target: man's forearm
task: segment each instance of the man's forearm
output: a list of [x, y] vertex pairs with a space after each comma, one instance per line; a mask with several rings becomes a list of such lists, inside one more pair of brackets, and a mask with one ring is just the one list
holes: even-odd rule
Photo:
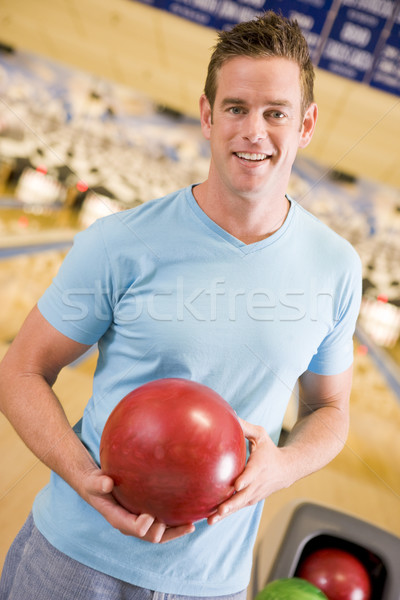
[[0, 409], [29, 449], [45, 464], [60, 475], [74, 488], [78, 489], [82, 473], [95, 466], [93, 460], [72, 429], [58, 399], [49, 385], [41, 375], [22, 373], [16, 374], [6, 356], [0, 368]]
[[332, 406], [324, 406], [297, 421], [288, 436], [282, 449], [284, 455], [286, 455], [285, 463], [287, 471], [286, 476], [289, 485], [302, 478], [320, 469], [330, 462], [343, 449], [348, 433], [348, 415], [339, 408]]

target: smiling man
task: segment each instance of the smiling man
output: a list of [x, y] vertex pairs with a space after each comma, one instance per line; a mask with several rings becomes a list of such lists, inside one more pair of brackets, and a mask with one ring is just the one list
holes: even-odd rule
[[[37, 496], [30, 516], [9, 550], [0, 584], [0, 600], [161, 600], [167, 597], [245, 600], [251, 572], [252, 552], [264, 503], [269, 495], [326, 465], [342, 448], [347, 436], [353, 353], [352, 339], [360, 303], [361, 287], [360, 260], [351, 246], [301, 207], [286, 191], [296, 152], [310, 142], [318, 114], [313, 98], [314, 74], [306, 43], [297, 24], [271, 13], [222, 33], [211, 57], [205, 88], [200, 101], [201, 127], [212, 148], [208, 180], [101, 220], [78, 235], [55, 280], [31, 312], [0, 366], [0, 407], [30, 449], [53, 470], [50, 482]], [[112, 494], [114, 483], [99, 467], [99, 443], [106, 419], [123, 396], [146, 382], [167, 377], [180, 377], [209, 385], [230, 403], [238, 415], [250, 449], [245, 469], [233, 484], [236, 493], [205, 520], [170, 528], [149, 514], [133, 515], [117, 503]], [[91, 395], [79, 428], [72, 428], [51, 388], [60, 370], [98, 342], [99, 357]], [[300, 391], [298, 419], [282, 448], [278, 444], [286, 407], [298, 382]]]
[[265, 238], [282, 226], [289, 209], [289, 202], [285, 195], [293, 163], [298, 149], [306, 146], [311, 139], [317, 116], [316, 103], [311, 103], [303, 113], [299, 64], [287, 58], [263, 56], [258, 57], [238, 56], [228, 60], [221, 66], [218, 74], [216, 96], [211, 100], [203, 94], [200, 104], [202, 128], [206, 138], [210, 140], [212, 155], [208, 181], [194, 189], [194, 195], [201, 208], [218, 224], [247, 243]]

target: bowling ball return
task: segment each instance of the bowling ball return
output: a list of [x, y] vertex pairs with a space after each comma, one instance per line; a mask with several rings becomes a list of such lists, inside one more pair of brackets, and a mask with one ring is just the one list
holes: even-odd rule
[[322, 548], [336, 548], [352, 554], [363, 564], [369, 575], [371, 583], [371, 600], [399, 600], [400, 580], [400, 570], [398, 564], [398, 558], [400, 554], [400, 538], [367, 522], [345, 513], [314, 503], [304, 502], [295, 507], [289, 520], [287, 528], [267, 577], [259, 577], [263, 569], [263, 543], [269, 545], [270, 539], [262, 540], [255, 555], [254, 567], [256, 583], [252, 591], [253, 598], [266, 585], [273, 580], [290, 577], [297, 577], [301, 566], [306, 558]]

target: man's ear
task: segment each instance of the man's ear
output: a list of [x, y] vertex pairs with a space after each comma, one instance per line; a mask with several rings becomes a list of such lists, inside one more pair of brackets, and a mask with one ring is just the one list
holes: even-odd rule
[[210, 139], [210, 135], [212, 122], [212, 110], [209, 102], [205, 94], [202, 94], [199, 101], [201, 126], [204, 137], [208, 140]]
[[299, 145], [300, 148], [304, 148], [310, 143], [315, 127], [317, 119], [318, 113], [318, 109], [316, 104], [312, 103], [307, 109], [304, 116], [302, 124]]

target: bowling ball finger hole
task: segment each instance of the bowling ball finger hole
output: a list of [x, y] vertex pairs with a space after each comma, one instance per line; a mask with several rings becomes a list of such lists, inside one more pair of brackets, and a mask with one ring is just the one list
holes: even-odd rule
[[[310, 572], [310, 563], [312, 572], [313, 567], [310, 562], [313, 557], [319, 558], [324, 555], [319, 551], [332, 550], [332, 555], [334, 555], [336, 550], [344, 552], [348, 554], [359, 562], [361, 572], [364, 568], [368, 576], [370, 584], [370, 591], [359, 597], [363, 600], [380, 600], [384, 591], [387, 575], [387, 571], [385, 565], [379, 557], [368, 549], [359, 545], [344, 539], [328, 535], [317, 535], [307, 542], [298, 561], [294, 575], [294, 577], [301, 577]], [[352, 600], [351, 594], [347, 600]], [[314, 575], [317, 568], [314, 566]], [[316, 581], [310, 581], [315, 584]]]

